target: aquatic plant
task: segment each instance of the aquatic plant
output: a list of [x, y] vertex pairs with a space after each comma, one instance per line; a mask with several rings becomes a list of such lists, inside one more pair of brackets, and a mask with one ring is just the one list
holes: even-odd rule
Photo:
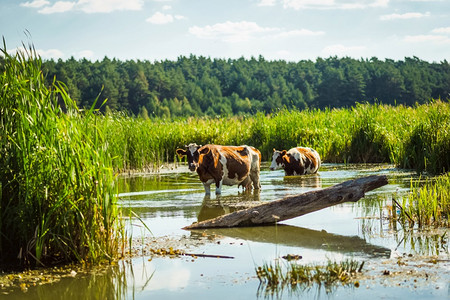
[[285, 289], [292, 291], [304, 290], [315, 285], [319, 288], [324, 287], [327, 293], [332, 291], [336, 284], [347, 285], [357, 284], [353, 280], [358, 272], [361, 272], [364, 264], [352, 259], [348, 259], [338, 262], [329, 260], [325, 265], [310, 264], [302, 265], [295, 261], [289, 261], [283, 265], [278, 259], [275, 263], [266, 263], [256, 268], [256, 274], [260, 282], [259, 293], [263, 292], [266, 294], [278, 294]]
[[31, 267], [37, 265], [49, 265], [71, 261], [95, 263], [105, 259], [112, 260], [117, 256], [122, 230], [120, 215], [116, 202], [117, 189], [114, 184], [115, 179], [112, 162], [102, 130], [99, 126], [98, 117], [93, 109], [83, 112], [79, 111], [75, 103], [67, 93], [64, 84], [56, 82], [49, 88], [44, 85], [44, 77], [41, 70], [41, 61], [32, 45], [26, 46], [14, 55], [7, 53], [5, 40], [3, 41], [0, 82], [1, 89], [0, 96], [0, 189], [0, 264], [2, 268], [10, 264], [14, 266]]
[[410, 192], [402, 197], [401, 204], [397, 200], [395, 206], [392, 208], [397, 208], [400, 210], [398, 218], [403, 224], [406, 224], [412, 227], [416, 224], [420, 229], [427, 226], [442, 227], [449, 227], [450, 207], [450, 173], [446, 173], [446, 174], [433, 178], [422, 179], [417, 182], [411, 182], [411, 188]]

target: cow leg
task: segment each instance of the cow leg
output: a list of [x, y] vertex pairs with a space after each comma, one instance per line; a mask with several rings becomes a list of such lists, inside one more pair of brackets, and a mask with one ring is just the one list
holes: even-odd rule
[[256, 172], [251, 172], [250, 175], [251, 181], [252, 179], [254, 189], [259, 189], [261, 188], [260, 181], [260, 176], [259, 172], [258, 172], [254, 171]]
[[205, 195], [209, 195], [211, 194], [210, 187], [211, 183], [204, 182], [203, 184], [204, 186], [205, 191]]
[[255, 189], [259, 189], [261, 188], [260, 181], [260, 170], [259, 166], [252, 166], [251, 170], [250, 168], [249, 178], [253, 184], [253, 188]]
[[223, 180], [218, 180], [220, 181], [216, 181], [216, 195], [220, 195], [221, 194], [222, 184]]
[[252, 188], [252, 183], [251, 176], [247, 176], [249, 177], [246, 177], [243, 181], [238, 184], [238, 188], [242, 186], [244, 191], [251, 190]]

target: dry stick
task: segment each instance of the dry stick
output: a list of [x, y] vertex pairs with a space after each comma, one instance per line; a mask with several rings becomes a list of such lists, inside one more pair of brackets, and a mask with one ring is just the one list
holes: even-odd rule
[[274, 224], [289, 219], [293, 218], [322, 209], [328, 207], [346, 202], [355, 202], [364, 197], [365, 193], [372, 190], [387, 184], [388, 182], [387, 176], [383, 175], [373, 175], [343, 182], [327, 188], [312, 191], [301, 194], [286, 197], [282, 199], [264, 203], [253, 207], [241, 210], [212, 219], [200, 222], [184, 227], [184, 229], [196, 229], [224, 227], [253, 226]]
[[181, 255], [186, 256], [198, 257], [215, 258], [233, 259], [235, 258], [231, 256], [218, 255], [200, 254], [188, 253], [184, 253]]

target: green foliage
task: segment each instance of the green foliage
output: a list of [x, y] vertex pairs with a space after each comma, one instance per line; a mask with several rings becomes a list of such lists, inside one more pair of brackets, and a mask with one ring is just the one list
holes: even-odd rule
[[283, 108], [290, 110], [337, 108], [350, 108], [358, 102], [413, 105], [427, 103], [431, 98], [447, 100], [450, 93], [450, 64], [446, 61], [439, 63], [429, 63], [416, 58], [407, 58], [403, 61], [381, 60], [374, 58], [367, 60], [331, 57], [326, 59], [318, 58], [316, 62], [308, 60], [296, 62], [268, 61], [261, 57], [248, 59], [214, 59], [192, 56], [188, 57], [181, 56], [175, 61], [124, 61], [112, 60], [106, 57], [101, 61], [91, 62], [85, 59], [77, 61], [73, 59], [44, 62], [43, 67], [50, 81], [53, 77], [66, 83], [69, 93], [77, 102], [80, 107], [90, 108], [101, 91], [100, 100], [96, 107], [104, 111], [100, 104], [104, 99], [108, 99], [108, 104], [112, 111], [125, 111], [137, 117], [144, 107], [151, 118], [165, 117], [214, 116], [248, 115], [260, 112], [267, 114]]
[[41, 60], [37, 56], [32, 46], [14, 56], [7, 53], [5, 41], [1, 52], [4, 57], [2, 64], [0, 104], [0, 185], [1, 189], [0, 208], [0, 265], [4, 266], [8, 264], [25, 266], [44, 265], [70, 261], [97, 262], [104, 259], [112, 259], [117, 255], [121, 224], [119, 218], [111, 157], [106, 150], [106, 145], [101, 128], [96, 126], [98, 118], [92, 109], [81, 114], [73, 100], [69, 97], [63, 84], [54, 82], [51, 88], [47, 88], [41, 70]]

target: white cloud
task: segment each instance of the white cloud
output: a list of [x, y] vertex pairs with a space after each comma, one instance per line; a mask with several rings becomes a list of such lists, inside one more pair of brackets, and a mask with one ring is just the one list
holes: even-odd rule
[[157, 12], [150, 17], [145, 20], [153, 24], [165, 24], [170, 23], [174, 21], [174, 17], [170, 14], [164, 14], [160, 12]]
[[[50, 59], [55, 59], [55, 60], [67, 58], [67, 57], [61, 50], [57, 49], [46, 49], [48, 50], [40, 49], [35, 49], [36, 54], [40, 56], [41, 58], [45, 60]], [[94, 57], [94, 52], [90, 50], [85, 50], [75, 53], [73, 56], [77, 58], [83, 58], [90, 59]], [[9, 55], [10, 54], [14, 54], [18, 52], [29, 52], [29, 48], [25, 50], [22, 46], [14, 49], [8, 50]]]
[[335, 5], [334, 0], [284, 0], [283, 3], [284, 8], [292, 8], [296, 10], [310, 8], [329, 8]]
[[108, 13], [114, 11], [133, 10], [131, 11], [141, 10], [143, 6], [143, 0], [125, 0], [127, 1], [119, 0], [77, 0], [77, 8], [82, 11], [88, 13]]
[[450, 38], [446, 36], [438, 35], [415, 35], [413, 36], [407, 36], [403, 39], [405, 42], [416, 43], [431, 43], [429, 42], [440, 44], [449, 44], [450, 42]]
[[342, 56], [349, 55], [347, 56], [356, 55], [367, 49], [365, 46], [345, 46], [341, 44], [335, 44], [337, 45], [332, 45], [325, 47], [322, 51], [322, 53], [326, 56], [333, 56], [335, 55]]
[[433, 33], [444, 34], [450, 34], [450, 27], [442, 27], [440, 28], [436, 28], [432, 30]]
[[276, 35], [279, 37], [285, 37], [304, 36], [316, 36], [325, 34], [325, 32], [321, 31], [313, 31], [306, 29], [302, 29], [298, 30], [284, 31]]
[[75, 3], [73, 2], [61, 1], [57, 1], [51, 6], [46, 6], [39, 10], [38, 9], [38, 13], [45, 14], [49, 14], [66, 12], [71, 10], [75, 7]]
[[264, 28], [253, 22], [242, 21], [240, 22], [232, 22], [228, 21], [224, 23], [218, 23], [214, 25], [208, 25], [204, 27], [193, 26], [189, 28], [189, 32], [193, 35], [199, 38], [208, 39], [218, 39], [229, 42], [235, 42], [246, 41], [257, 36], [260, 36], [261, 34], [274, 32], [280, 30], [277, 28]]
[[32, 8], [38, 8], [50, 4], [50, 2], [45, 0], [34, 0], [36, 1], [20, 3], [20, 6]]
[[[46, 50], [40, 49], [35, 49], [36, 54], [42, 58], [43, 59], [51, 59], [51, 58], [55, 59], [59, 59], [64, 57], [64, 56], [63, 52], [57, 49], [50, 49]], [[26, 49], [22, 46], [16, 48], [8, 50], [8, 54], [13, 55], [17, 53], [30, 53], [30, 49]]]
[[30, 2], [21, 3], [21, 6], [33, 8], [40, 8], [37, 13], [46, 14], [60, 13], [74, 10], [75, 11], [81, 11], [87, 13], [108, 13], [113, 11], [132, 10], [141, 10], [143, 7], [143, 0], [129, 0], [125, 1], [121, 0], [89, 0], [67, 1], [57, 1], [52, 4], [48, 1], [44, 0], [34, 0], [36, 1]]
[[287, 50], [280, 50], [276, 52], [276, 56], [282, 57], [286, 57], [284, 58], [291, 56], [291, 52]]
[[75, 56], [79, 58], [83, 58], [90, 59], [94, 57], [94, 52], [90, 50], [85, 50], [77, 52]]
[[162, 8], [162, 10], [170, 10], [172, 7], [169, 5], [164, 5]]
[[428, 17], [431, 15], [430, 12], [423, 13], [411, 12], [412, 13], [396, 14], [397, 13], [393, 14], [385, 15], [380, 16], [380, 20], [385, 21], [401, 19], [401, 20], [410, 19], [414, 19]]
[[203, 27], [195, 26], [189, 28], [189, 33], [199, 38], [206, 39], [216, 39], [228, 42], [241, 42], [259, 38], [283, 38], [299, 36], [315, 36], [325, 34], [321, 31], [313, 31], [305, 29], [285, 31], [281, 28], [273, 27], [262, 27], [255, 23], [246, 21], [236, 22], [228, 21], [224, 23], [219, 23], [212, 25], [208, 25]]
[[349, 0], [344, 3], [339, 3], [334, 0], [283, 0], [283, 7], [287, 9], [291, 8], [296, 10], [305, 9], [358, 9], [362, 9], [374, 7], [385, 7], [389, 4], [389, 0]]
[[36, 49], [36, 52], [40, 55], [42, 59], [51, 59], [51, 58], [55, 59], [59, 59], [64, 57], [64, 56], [63, 52], [57, 49], [50, 49], [46, 50], [40, 49]]
[[258, 6], [273, 6], [275, 5], [277, 0], [260, 0], [260, 3], [259, 1]]
[[[165, 269], [159, 270], [153, 274], [150, 281], [146, 276], [136, 276], [135, 282], [136, 286], [143, 290], [148, 291], [160, 290], [165, 291], [177, 291], [185, 289], [190, 283], [191, 275], [191, 271], [183, 266], [180, 262], [175, 262]], [[151, 261], [146, 267], [150, 270], [156, 269], [156, 267]]]
[[390, 1], [391, 0], [378, 0], [374, 1], [371, 3], [367, 5], [370, 7], [387, 7]]

